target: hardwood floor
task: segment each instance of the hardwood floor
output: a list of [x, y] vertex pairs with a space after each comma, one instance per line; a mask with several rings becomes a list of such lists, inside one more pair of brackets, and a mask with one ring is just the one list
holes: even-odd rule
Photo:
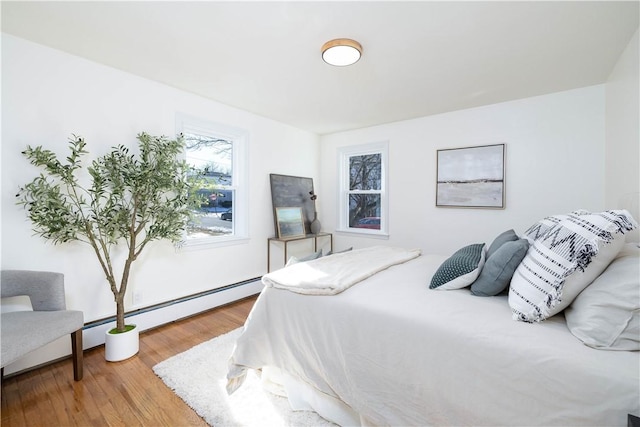
[[139, 354], [130, 359], [120, 362], [105, 362], [103, 345], [84, 352], [84, 379], [78, 382], [74, 381], [70, 358], [2, 381], [1, 425], [5, 427], [24, 426], [207, 426], [205, 422], [164, 384], [151, 370], [154, 365], [172, 356], [243, 325], [257, 297], [250, 297], [198, 315], [141, 333]]

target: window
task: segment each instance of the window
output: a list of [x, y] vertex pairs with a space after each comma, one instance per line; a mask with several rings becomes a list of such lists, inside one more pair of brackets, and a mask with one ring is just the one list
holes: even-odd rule
[[340, 164], [340, 171], [339, 230], [345, 231], [377, 235], [387, 235], [388, 231], [387, 174], [388, 142], [377, 143], [339, 148]]
[[194, 218], [187, 226], [185, 233], [186, 246], [210, 245], [233, 242], [247, 238], [248, 207], [246, 201], [246, 155], [247, 133], [241, 130], [178, 114], [176, 127], [183, 136], [185, 144], [185, 159], [189, 167], [189, 178], [193, 189], [201, 198], [201, 204], [194, 212]]

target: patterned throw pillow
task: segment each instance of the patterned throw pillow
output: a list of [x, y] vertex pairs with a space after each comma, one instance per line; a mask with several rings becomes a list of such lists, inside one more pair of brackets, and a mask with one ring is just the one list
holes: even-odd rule
[[562, 221], [566, 219], [571, 215], [583, 215], [591, 213], [585, 210], [577, 210], [567, 214], [562, 214], [549, 216], [544, 218], [533, 225], [523, 233], [523, 237], [527, 239], [531, 245], [535, 241], [543, 237], [547, 232], [551, 228]]
[[442, 263], [432, 278], [429, 288], [432, 289], [444, 290], [461, 289], [473, 283], [478, 276], [481, 270], [485, 260], [485, 243], [479, 243], [466, 246], [458, 250], [449, 258]]
[[534, 241], [512, 278], [509, 293], [509, 303], [515, 320], [528, 322], [541, 321], [558, 313], [568, 306], [578, 294], [596, 278], [609, 264], [624, 245], [624, 233], [639, 226], [626, 210], [619, 210], [589, 214], [570, 214], [563, 220], [552, 226], [545, 234]]

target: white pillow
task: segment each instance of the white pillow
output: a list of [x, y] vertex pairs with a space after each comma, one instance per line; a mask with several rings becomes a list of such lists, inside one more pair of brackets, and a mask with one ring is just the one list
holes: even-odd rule
[[624, 233], [633, 229], [638, 225], [628, 212], [623, 210], [586, 214], [568, 214], [567, 218], [552, 226], [545, 234], [534, 241], [512, 278], [509, 293], [509, 303], [515, 320], [528, 322], [541, 321], [558, 313], [568, 306], [578, 294], [596, 278], [612, 261], [624, 244]]
[[567, 325], [573, 335], [579, 339], [586, 345], [598, 349], [639, 351], [640, 347], [640, 248], [635, 244], [626, 244], [624, 248], [601, 275], [596, 278], [584, 291], [579, 294], [573, 302], [565, 311]]

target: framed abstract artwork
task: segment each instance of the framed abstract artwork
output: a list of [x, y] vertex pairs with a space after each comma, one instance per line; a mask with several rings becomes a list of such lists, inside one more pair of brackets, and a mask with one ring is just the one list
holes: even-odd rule
[[311, 198], [310, 193], [314, 191], [313, 178], [294, 176], [275, 174], [270, 174], [270, 181], [274, 219], [274, 223], [276, 236], [278, 236], [278, 231], [277, 214], [276, 209], [282, 207], [288, 208], [295, 207], [301, 207], [305, 233], [310, 231], [310, 224], [314, 217], [314, 202]]
[[487, 208], [501, 209], [505, 208], [505, 143], [492, 145], [437, 150], [437, 171], [436, 206], [443, 207]]
[[286, 238], [304, 236], [305, 232], [302, 210], [300, 207], [278, 207], [276, 210], [276, 218], [278, 230], [278, 238]]

